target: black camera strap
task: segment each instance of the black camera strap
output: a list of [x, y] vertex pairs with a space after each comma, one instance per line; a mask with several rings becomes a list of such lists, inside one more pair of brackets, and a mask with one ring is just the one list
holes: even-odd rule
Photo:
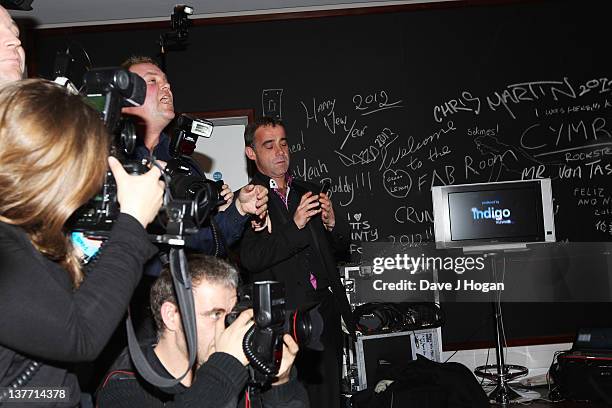
[[187, 274], [188, 266], [183, 247], [172, 246], [169, 253], [170, 265], [170, 269], [176, 294], [177, 301], [180, 312], [183, 329], [186, 340], [188, 351], [189, 364], [184, 374], [174, 380], [167, 377], [159, 375], [151, 366], [144, 355], [139, 345], [129, 313], [126, 322], [129, 352], [135, 367], [141, 376], [149, 383], [159, 388], [169, 388], [178, 384], [191, 370], [195, 363], [197, 355], [197, 341], [196, 322], [191, 280]]

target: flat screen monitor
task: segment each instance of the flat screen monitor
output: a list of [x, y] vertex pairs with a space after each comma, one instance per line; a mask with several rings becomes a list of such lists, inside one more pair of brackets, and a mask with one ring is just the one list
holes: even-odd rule
[[529, 243], [555, 242], [555, 232], [550, 179], [471, 184], [432, 187], [432, 194], [435, 238], [437, 248], [500, 249], [523, 247]]

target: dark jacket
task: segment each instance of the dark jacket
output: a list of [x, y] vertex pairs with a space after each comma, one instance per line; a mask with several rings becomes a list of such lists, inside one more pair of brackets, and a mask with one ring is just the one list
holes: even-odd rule
[[[145, 229], [134, 217], [121, 213], [113, 226], [109, 237], [96, 259], [90, 262], [84, 281], [77, 290], [73, 290], [68, 272], [35, 249], [22, 229], [11, 225], [0, 223], [0, 312], [3, 317], [0, 321], [0, 387], [8, 387], [34, 360], [42, 363], [26, 386], [32, 387], [69, 387], [70, 404], [60, 406], [77, 406], [80, 392], [76, 377], [71, 371], [69, 363], [93, 361], [104, 347], [126, 311], [130, 297], [141, 276], [143, 264], [156, 252], [156, 248], [150, 244]], [[27, 403], [29, 407], [41, 406], [35, 403]]]
[[[148, 383], [136, 374], [126, 349], [116, 362], [98, 391], [97, 400], [97, 408], [167, 407], [228, 408], [245, 407], [245, 388], [248, 377], [246, 368], [234, 357], [225, 353], [213, 353], [207, 362], [198, 369], [191, 387], [186, 387], [179, 383], [173, 387], [161, 390]], [[308, 408], [308, 398], [304, 389], [294, 376], [289, 382], [269, 389], [261, 394], [262, 408]], [[152, 346], [147, 346], [143, 351], [152, 368], [166, 377], [172, 378], [154, 353]]]
[[[352, 314], [336, 264], [336, 255], [346, 255], [350, 241], [349, 228], [345, 217], [340, 212], [337, 206], [334, 206], [336, 224], [331, 232], [326, 231], [320, 216], [313, 217], [301, 231], [292, 219], [302, 195], [309, 191], [317, 194], [320, 188], [315, 184], [293, 179], [290, 190], [288, 211], [280, 198], [273, 191], [269, 192], [268, 210], [272, 224], [272, 234], [265, 231], [256, 232], [249, 228], [245, 231], [241, 244], [240, 258], [242, 266], [248, 271], [252, 281], [268, 279], [279, 281], [285, 284], [287, 308], [295, 308], [315, 300], [308, 279], [309, 273], [313, 272], [318, 279], [328, 282], [339, 310], [349, 330], [353, 333], [355, 327]], [[269, 177], [256, 172], [251, 183], [269, 188]]]

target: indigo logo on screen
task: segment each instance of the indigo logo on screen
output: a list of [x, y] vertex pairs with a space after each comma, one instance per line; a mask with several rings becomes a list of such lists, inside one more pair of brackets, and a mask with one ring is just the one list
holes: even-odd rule
[[493, 205], [499, 205], [499, 200], [490, 200], [488, 201], [483, 201], [481, 204], [481, 209], [474, 207], [471, 209], [473, 220], [479, 220], [486, 219], [495, 220], [495, 224], [513, 224], [512, 220], [510, 219], [511, 213], [510, 209], [506, 208], [497, 208]]

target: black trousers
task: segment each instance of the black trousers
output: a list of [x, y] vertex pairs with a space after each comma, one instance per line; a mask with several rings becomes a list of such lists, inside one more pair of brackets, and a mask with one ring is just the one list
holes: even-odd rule
[[339, 408], [341, 404], [340, 395], [341, 391], [342, 345], [342, 335], [340, 314], [332, 293], [330, 292], [321, 299], [319, 310], [323, 319], [324, 325], [321, 341], [325, 349], [321, 351], [310, 350], [303, 347], [299, 351], [295, 364], [298, 370], [298, 377], [307, 390], [311, 408]]

